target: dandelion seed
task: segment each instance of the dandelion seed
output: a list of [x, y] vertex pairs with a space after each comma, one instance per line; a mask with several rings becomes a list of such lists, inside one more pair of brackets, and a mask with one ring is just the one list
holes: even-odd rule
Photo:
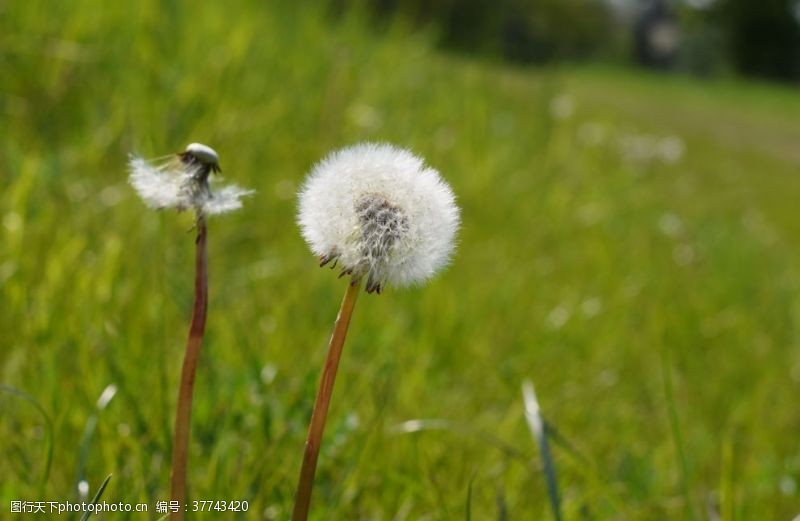
[[636, 163], [645, 163], [660, 162], [664, 164], [677, 164], [684, 156], [686, 148], [683, 140], [677, 136], [668, 136], [661, 138], [657, 136], [646, 134], [634, 134], [621, 136], [618, 141], [619, 149], [625, 161]]
[[129, 160], [130, 182], [140, 196], [149, 207], [157, 209], [171, 208], [180, 211], [193, 209], [200, 215], [211, 215], [225, 213], [241, 208], [242, 204], [241, 199], [252, 194], [252, 190], [243, 189], [235, 185], [226, 186], [218, 190], [212, 190], [210, 174], [221, 172], [217, 153], [208, 146], [192, 142], [185, 151], [165, 160], [150, 161], [133, 155]]
[[586, 146], [599, 146], [605, 142], [607, 135], [607, 129], [603, 124], [595, 122], [588, 122], [583, 124], [579, 127], [577, 136], [580, 143]]
[[78, 494], [81, 500], [85, 501], [88, 497], [89, 491], [89, 483], [85, 480], [80, 480], [78, 484]]
[[673, 258], [676, 263], [681, 266], [685, 266], [690, 264], [694, 261], [695, 257], [695, 250], [691, 245], [687, 244], [677, 244], [673, 249]]
[[630, 135], [622, 136], [619, 140], [619, 147], [624, 160], [633, 163], [649, 163], [656, 157], [658, 152], [657, 147], [658, 142], [656, 137], [648, 134], [643, 134], [639, 135]]
[[551, 311], [548, 315], [547, 320], [550, 326], [554, 329], [561, 329], [566, 323], [570, 317], [570, 313], [568, 309], [563, 306], [559, 305], [551, 310]]
[[782, 494], [786, 496], [793, 496], [797, 491], [797, 483], [792, 476], [787, 474], [787, 475], [782, 476], [779, 482], [779, 488]]
[[599, 314], [602, 310], [603, 305], [601, 299], [597, 297], [589, 297], [584, 300], [581, 304], [581, 309], [583, 313], [587, 318], [591, 318]]
[[352, 106], [348, 109], [348, 115], [353, 123], [359, 127], [370, 130], [374, 130], [380, 127], [383, 119], [379, 111], [369, 105], [360, 103]]
[[658, 150], [658, 155], [664, 163], [671, 164], [677, 163], [683, 158], [685, 151], [685, 145], [683, 140], [677, 136], [668, 136], [663, 138], [659, 141], [657, 146]]
[[659, 218], [658, 225], [661, 232], [666, 236], [674, 238], [680, 235], [683, 231], [683, 222], [678, 216], [673, 213], [665, 213]]
[[571, 97], [566, 94], [560, 94], [553, 98], [550, 103], [550, 112], [554, 119], [559, 120], [565, 120], [570, 118], [574, 112], [574, 103]]
[[97, 410], [102, 410], [106, 408], [117, 392], [117, 387], [114, 383], [110, 384], [103, 390], [96, 403]]
[[24, 223], [22, 217], [17, 213], [12, 211], [7, 213], [3, 216], [2, 222], [7, 231], [13, 234], [17, 232], [22, 228]]
[[448, 262], [454, 249], [454, 237], [459, 224], [459, 211], [452, 191], [435, 170], [424, 165], [423, 161], [409, 152], [387, 144], [361, 144], [332, 154], [315, 166], [301, 190], [298, 219], [304, 237], [323, 265], [337, 263], [345, 275], [351, 275], [355, 279], [365, 278], [367, 292], [380, 292], [386, 283], [401, 287], [426, 281]]
[[588, 203], [578, 208], [576, 212], [578, 220], [585, 226], [591, 226], [596, 224], [604, 218], [606, 211], [601, 204], [592, 202], [593, 203]]

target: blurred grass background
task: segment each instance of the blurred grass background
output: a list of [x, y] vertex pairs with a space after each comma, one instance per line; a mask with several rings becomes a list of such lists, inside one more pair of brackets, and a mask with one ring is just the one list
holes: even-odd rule
[[[0, 518], [8, 517], [9, 500], [76, 500], [83, 479], [93, 492], [107, 474], [114, 474], [103, 500], [150, 503], [168, 499], [169, 459], [175, 396], [191, 304], [193, 240], [191, 216], [147, 211], [127, 184], [127, 154], [159, 156], [198, 140], [217, 148], [226, 179], [258, 190], [242, 211], [210, 222], [210, 302], [207, 335], [196, 384], [189, 480], [192, 499], [249, 500], [247, 519], [288, 519], [317, 380], [344, 283], [317, 266], [294, 225], [296, 189], [311, 165], [331, 149], [363, 140], [391, 141], [421, 154], [451, 182], [464, 212], [459, 249], [453, 265], [426, 288], [361, 297], [344, 354], [320, 462], [313, 506], [314, 519], [459, 519], [466, 513], [469, 483], [473, 519], [541, 519], [550, 515], [536, 448], [525, 425], [520, 385], [528, 377], [535, 382], [545, 416], [580, 454], [553, 445], [567, 519], [789, 519], [800, 511], [798, 296], [799, 292], [800, 102], [790, 88], [726, 80], [704, 81], [596, 67], [517, 68], [433, 50], [431, 33], [411, 31], [400, 21], [376, 29], [358, 9], [336, 14], [313, 3], [231, 1], [215, 4], [30, 0], [0, 3], [0, 384], [27, 393], [52, 420], [52, 432], [34, 403], [8, 391], [0, 392]], [[404, 434], [394, 427], [413, 419], [446, 420], [445, 427]], [[45, 477], [49, 439], [53, 439], [53, 466]]]

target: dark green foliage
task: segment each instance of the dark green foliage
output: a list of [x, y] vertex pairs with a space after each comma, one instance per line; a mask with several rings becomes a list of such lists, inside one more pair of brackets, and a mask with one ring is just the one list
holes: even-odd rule
[[727, 34], [730, 56], [737, 69], [744, 74], [777, 79], [800, 79], [800, 19], [793, 17], [792, 8], [800, 10], [791, 0], [721, 0], [719, 8], [720, 19]]
[[[438, 33], [440, 42], [444, 47], [464, 51], [490, 53], [516, 62], [550, 63], [559, 60], [582, 60], [615, 55], [619, 48], [620, 40], [608, 6], [599, 0], [502, 0], [494, 2], [479, 0], [384, 0], [370, 5], [376, 13], [386, 16], [399, 14], [416, 25], [433, 25]], [[341, 0], [344, 5], [361, 2]]]

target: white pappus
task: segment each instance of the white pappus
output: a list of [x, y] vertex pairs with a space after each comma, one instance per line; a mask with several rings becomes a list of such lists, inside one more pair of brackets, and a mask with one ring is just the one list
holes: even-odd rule
[[218, 154], [210, 147], [197, 143], [192, 143], [186, 147], [185, 151], [163, 160], [148, 160], [132, 155], [129, 160], [130, 182], [140, 196], [149, 207], [159, 209], [171, 208], [181, 211], [193, 208], [199, 216], [225, 213], [242, 207], [241, 199], [255, 192], [232, 185], [212, 190], [209, 180], [210, 174], [221, 172]]
[[352, 275], [354, 281], [366, 278], [366, 291], [379, 293], [386, 283], [400, 287], [422, 282], [428, 279], [449, 262], [454, 249], [454, 239], [460, 222], [459, 211], [453, 192], [436, 170], [425, 165], [423, 160], [406, 150], [388, 144], [364, 143], [334, 152], [314, 166], [300, 190], [298, 220], [304, 238], [323, 266], [330, 262], [342, 265], [342, 275]]

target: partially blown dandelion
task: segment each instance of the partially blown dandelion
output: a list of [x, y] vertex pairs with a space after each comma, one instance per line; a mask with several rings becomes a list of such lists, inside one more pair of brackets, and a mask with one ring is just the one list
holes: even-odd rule
[[360, 286], [364, 280], [367, 293], [380, 293], [387, 284], [399, 287], [421, 283], [429, 279], [450, 260], [454, 247], [454, 238], [459, 225], [459, 212], [453, 192], [436, 171], [410, 152], [387, 144], [360, 144], [331, 154], [313, 168], [299, 195], [299, 222], [303, 236], [320, 261], [320, 265], [342, 266], [340, 276], [350, 276], [350, 281], [333, 332], [310, 424], [293, 515], [293, 521], [307, 520], [314, 476], [325, 422], [341, 352]]
[[199, 216], [225, 213], [241, 208], [241, 199], [254, 192], [231, 185], [212, 191], [209, 178], [211, 173], [220, 173], [218, 154], [208, 146], [197, 143], [189, 144], [185, 151], [161, 161], [149, 161], [133, 155], [130, 160], [130, 182], [148, 206], [157, 209], [173, 208], [179, 211], [194, 209]]
[[[149, 161], [136, 157], [130, 159], [130, 182], [148, 206], [159, 209], [171, 208], [180, 211], [191, 209], [195, 210], [197, 227], [196, 252], [195, 297], [191, 322], [183, 363], [177, 404], [173, 445], [171, 488], [171, 497], [181, 505], [185, 505], [186, 493], [186, 477], [193, 388], [197, 364], [205, 328], [208, 296], [207, 269], [207, 233], [206, 216], [228, 212], [241, 207], [241, 198], [253, 192], [234, 186], [225, 187], [220, 190], [212, 190], [209, 181], [210, 174], [221, 172], [217, 153], [206, 145], [192, 143], [182, 152], [159, 162]], [[172, 513], [172, 519], [183, 519], [183, 507]]]

